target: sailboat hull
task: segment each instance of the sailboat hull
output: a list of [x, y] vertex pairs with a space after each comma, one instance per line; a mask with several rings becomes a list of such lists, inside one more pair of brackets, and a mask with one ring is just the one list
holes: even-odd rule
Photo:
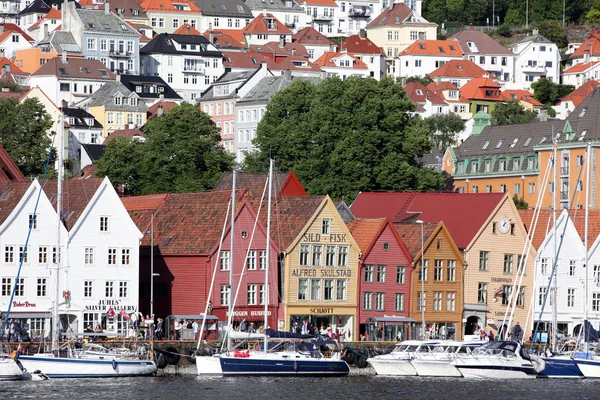
[[315, 377], [345, 376], [349, 374], [349, 366], [345, 361], [332, 359], [300, 358], [295, 359], [278, 357], [270, 354], [265, 355], [255, 354], [245, 358], [241, 358], [230, 355], [221, 355], [220, 360], [222, 372], [222, 376], [292, 376]]
[[576, 364], [585, 378], [600, 378], [600, 360], [591, 360], [575, 359]]
[[41, 355], [33, 356], [21, 356], [19, 359], [25, 368], [29, 371], [41, 371], [47, 376], [53, 378], [71, 378], [94, 377], [114, 377], [137, 376], [145, 376], [152, 375], [158, 370], [154, 361], [114, 359], [107, 360], [89, 359], [63, 358]]
[[221, 367], [221, 361], [219, 355], [215, 356], [196, 356], [196, 364], [198, 372], [198, 375], [205, 376], [222, 376], [223, 374]]
[[14, 360], [9, 358], [0, 359], [0, 381], [13, 380], [17, 380], [30, 379], [31, 376], [26, 372], [22, 370]]
[[545, 366], [543, 370], [539, 372], [538, 378], [574, 379], [582, 378], [584, 377], [575, 360], [569, 357], [544, 357]]

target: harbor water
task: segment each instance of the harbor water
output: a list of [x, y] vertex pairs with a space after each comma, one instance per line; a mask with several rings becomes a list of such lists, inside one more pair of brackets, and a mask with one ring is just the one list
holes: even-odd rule
[[512, 399], [519, 398], [548, 400], [569, 398], [586, 399], [599, 399], [600, 380], [551, 380], [543, 379], [505, 381], [499, 380], [472, 380], [457, 378], [392, 377], [370, 376], [350, 376], [343, 378], [264, 378], [260, 377], [236, 378], [204, 378], [188, 375], [155, 377], [110, 379], [56, 379], [44, 381], [2, 382], [0, 393], [3, 399], [46, 399], [51, 398], [74, 399], [190, 399], [194, 398], [215, 400], [224, 399], [347, 399], [480, 399], [489, 398]]

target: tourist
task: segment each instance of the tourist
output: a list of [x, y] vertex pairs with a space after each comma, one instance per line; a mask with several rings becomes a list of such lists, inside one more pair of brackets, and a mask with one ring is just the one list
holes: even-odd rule
[[155, 329], [155, 339], [162, 339], [164, 335], [163, 326], [163, 320], [162, 318], [158, 318], [158, 322]]
[[198, 340], [197, 336], [198, 334], [199, 325], [197, 320], [194, 320], [192, 324], [193, 334], [194, 340]]
[[523, 332], [519, 322], [517, 322], [517, 323], [513, 328], [512, 332], [511, 333], [511, 340], [514, 341], [519, 342], [522, 340]]
[[180, 319], [177, 323], [176, 321], [175, 330], [175, 340], [181, 340], [182, 338], [183, 323]]
[[255, 333], [256, 331], [254, 324], [254, 322], [251, 322], [248, 328], [248, 333]]

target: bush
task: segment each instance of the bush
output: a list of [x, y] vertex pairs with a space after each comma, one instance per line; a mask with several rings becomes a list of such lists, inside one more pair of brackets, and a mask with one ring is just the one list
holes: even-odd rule
[[506, 38], [509, 38], [512, 34], [510, 27], [506, 24], [501, 24], [503, 25], [500, 25], [497, 31], [497, 34]]

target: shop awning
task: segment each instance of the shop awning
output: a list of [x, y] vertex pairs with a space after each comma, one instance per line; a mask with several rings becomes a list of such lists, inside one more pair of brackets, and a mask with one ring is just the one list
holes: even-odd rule
[[416, 320], [412, 318], [404, 317], [378, 317], [374, 318], [376, 322], [416, 322]]
[[37, 318], [50, 318], [52, 317], [52, 313], [48, 312], [33, 312], [29, 313], [25, 312], [11, 312], [9, 316], [7, 317], [10, 319], [16, 319]]

